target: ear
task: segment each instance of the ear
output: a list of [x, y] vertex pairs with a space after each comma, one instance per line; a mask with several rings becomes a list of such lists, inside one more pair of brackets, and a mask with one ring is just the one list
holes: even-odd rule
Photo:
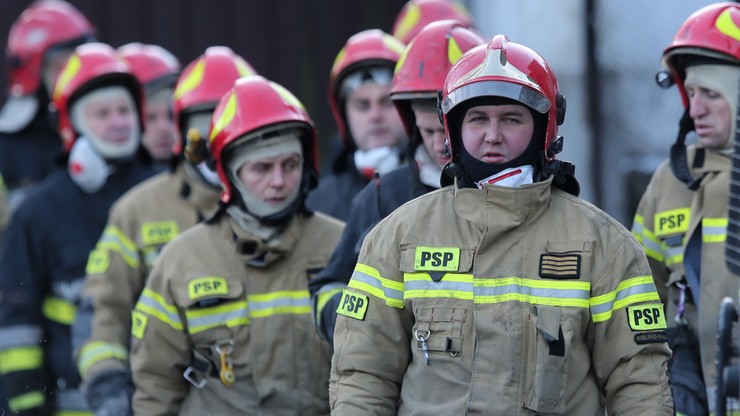
[[566, 100], [564, 96], [558, 91], [556, 95], [556, 119], [557, 125], [562, 125], [564, 121], [566, 110]]

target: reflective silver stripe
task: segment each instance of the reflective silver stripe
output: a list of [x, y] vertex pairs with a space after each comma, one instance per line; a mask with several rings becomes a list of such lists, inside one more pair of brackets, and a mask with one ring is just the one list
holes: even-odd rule
[[150, 247], [145, 250], [144, 255], [144, 259], [145, 263], [149, 266], [152, 266], [155, 262], [159, 254], [158, 250]]
[[[119, 250], [122, 256], [130, 259], [135, 262], [139, 262], [139, 255], [135, 248], [135, 244], [116, 227], [107, 227], [104, 232], [99, 241], [98, 244], [107, 245], [108, 248], [112, 246]], [[121, 237], [126, 238], [125, 242]]]
[[592, 315], [608, 312], [612, 310], [614, 303], [618, 302], [630, 296], [642, 294], [654, 293], [656, 290], [655, 285], [651, 283], [637, 285], [628, 287], [618, 291], [614, 299], [600, 304], [595, 304], [591, 305], [591, 311]]
[[148, 312], [147, 308], [152, 310], [161, 316], [165, 317], [169, 324], [183, 325], [177, 312], [171, 312], [166, 309], [161, 303], [154, 299], [148, 296], [146, 292], [143, 292], [138, 301], [137, 309], [142, 310], [142, 306], [144, 306], [143, 311]]
[[42, 340], [43, 332], [40, 326], [30, 325], [19, 325], [15, 326], [12, 326], [0, 328], [0, 350], [2, 350], [24, 346], [38, 346], [40, 341]]
[[[355, 270], [351, 277], [351, 281], [354, 281], [366, 284], [370, 286], [383, 293], [386, 298], [396, 300], [400, 302], [404, 302], [404, 296], [403, 291], [393, 289], [382, 285], [380, 280], [368, 274]], [[350, 286], [353, 284], [350, 282]]]
[[248, 318], [249, 313], [247, 309], [243, 308], [238, 309], [220, 313], [216, 313], [194, 318], [188, 317], [187, 320], [189, 328], [197, 328], [203, 326], [213, 326], [223, 324], [231, 320]]
[[528, 296], [565, 299], [575, 299], [588, 300], [590, 296], [589, 290], [569, 289], [545, 288], [538, 288], [522, 285], [510, 284], [510, 285], [491, 287], [485, 287], [475, 286], [475, 296], [497, 296], [514, 293]]
[[636, 221], [632, 223], [632, 228], [631, 232], [636, 235], [643, 236], [644, 234], [644, 226], [643, 224]]
[[661, 243], [652, 239], [647, 236], [643, 235], [642, 241], [641, 241], [646, 250], [648, 250], [665, 255], [665, 252]]
[[472, 280], [469, 282], [460, 282], [440, 280], [439, 282], [434, 282], [430, 280], [408, 280], [403, 284], [406, 291], [416, 290], [423, 291], [461, 291], [473, 293], [474, 289]]
[[711, 235], [718, 236], [725, 235], [727, 230], [727, 226], [725, 225], [705, 225], [703, 222], [702, 229], [702, 234], [705, 236]]
[[250, 312], [270, 309], [274, 308], [287, 307], [306, 307], [310, 306], [310, 300], [308, 296], [303, 298], [279, 298], [267, 301], [255, 301], [250, 298], [248, 307]]

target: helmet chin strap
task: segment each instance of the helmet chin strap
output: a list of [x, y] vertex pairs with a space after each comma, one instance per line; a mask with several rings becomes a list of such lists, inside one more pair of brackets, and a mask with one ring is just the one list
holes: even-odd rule
[[[689, 109], [687, 108], [680, 120], [679, 125], [679, 132], [675, 143], [671, 146], [670, 153], [670, 167], [675, 177], [686, 184], [689, 189], [693, 191], [698, 188], [706, 173], [698, 177], [693, 177], [690, 171], [685, 143], [686, 136], [689, 132], [694, 130], [694, 123], [689, 114]], [[703, 149], [697, 149], [697, 152], [703, 152]]]

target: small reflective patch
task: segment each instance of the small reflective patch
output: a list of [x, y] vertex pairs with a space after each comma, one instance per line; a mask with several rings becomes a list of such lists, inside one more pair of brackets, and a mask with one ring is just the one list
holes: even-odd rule
[[202, 277], [194, 280], [188, 283], [188, 293], [190, 301], [214, 295], [225, 295], [229, 293], [228, 284], [225, 278], [219, 277]]
[[542, 278], [566, 279], [578, 279], [580, 276], [581, 256], [577, 254], [551, 253], [541, 254], [540, 258], [539, 273]]
[[134, 310], [132, 313], [132, 335], [139, 339], [143, 339], [144, 334], [148, 323], [148, 317], [144, 314], [138, 311]]
[[639, 345], [651, 343], [659, 343], [668, 342], [668, 334], [664, 331], [656, 331], [654, 332], [646, 332], [635, 334], [634, 338], [636, 343]]
[[460, 247], [424, 247], [420, 246], [416, 248], [414, 266], [414, 271], [458, 271], [460, 254]]
[[657, 237], [662, 237], [671, 234], [684, 233], [688, 230], [690, 215], [690, 208], [680, 208], [656, 213], [654, 216], [654, 235]]
[[663, 315], [663, 305], [658, 303], [659, 304], [650, 304], [631, 306], [627, 308], [628, 319], [630, 327], [633, 331], [642, 331], [662, 329], [667, 328], [665, 317]]
[[164, 244], [172, 240], [179, 232], [179, 227], [176, 221], [163, 221], [159, 222], [147, 222], [143, 224], [141, 230], [142, 242], [146, 245], [153, 245]]
[[367, 311], [369, 301], [367, 296], [354, 292], [344, 290], [338, 307], [336, 313], [359, 320], [363, 320]]
[[90, 253], [86, 267], [86, 274], [90, 275], [103, 273], [107, 271], [110, 265], [110, 256], [107, 250], [99, 249], [95, 249]]

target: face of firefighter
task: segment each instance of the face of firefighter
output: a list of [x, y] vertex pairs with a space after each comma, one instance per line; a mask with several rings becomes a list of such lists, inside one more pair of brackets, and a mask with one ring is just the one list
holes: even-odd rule
[[90, 134], [93, 138], [111, 146], [117, 146], [126, 144], [131, 140], [137, 123], [136, 110], [130, 96], [118, 95], [120, 96], [90, 100], [83, 108], [83, 115], [86, 125], [89, 130]]
[[390, 85], [382, 85], [375, 83], [365, 83], [350, 93], [346, 101], [345, 107], [348, 127], [358, 149], [367, 150], [385, 146], [397, 146], [405, 135], [402, 122], [389, 96]]
[[252, 196], [270, 205], [279, 205], [289, 198], [300, 184], [302, 174], [301, 155], [297, 153], [288, 153], [272, 157], [248, 161], [241, 166], [237, 173], [240, 182]]
[[728, 142], [732, 125], [732, 116], [730, 106], [723, 96], [719, 93], [710, 89], [701, 87], [687, 83], [685, 86], [686, 91], [689, 98], [690, 110], [689, 114], [694, 121], [695, 131], [699, 138], [700, 144], [704, 147], [711, 150], [719, 150], [724, 148]]
[[534, 121], [531, 113], [524, 105], [505, 104], [503, 105], [489, 105], [472, 107], [466, 113], [462, 122], [461, 133], [463, 145], [470, 155], [479, 160], [488, 163], [502, 164], [519, 156], [526, 150], [532, 137], [534, 129]]
[[142, 143], [154, 160], [165, 161], [172, 155], [172, 148], [177, 138], [177, 133], [172, 114], [170, 102], [171, 95], [166, 91], [161, 91], [147, 100], [145, 113], [146, 121], [146, 129], [143, 134], [142, 139]]
[[450, 156], [445, 154], [445, 131], [444, 126], [440, 123], [438, 115], [436, 111], [429, 111], [413, 110], [416, 122], [416, 125], [419, 130], [425, 148], [428, 154], [440, 169], [450, 160]]

